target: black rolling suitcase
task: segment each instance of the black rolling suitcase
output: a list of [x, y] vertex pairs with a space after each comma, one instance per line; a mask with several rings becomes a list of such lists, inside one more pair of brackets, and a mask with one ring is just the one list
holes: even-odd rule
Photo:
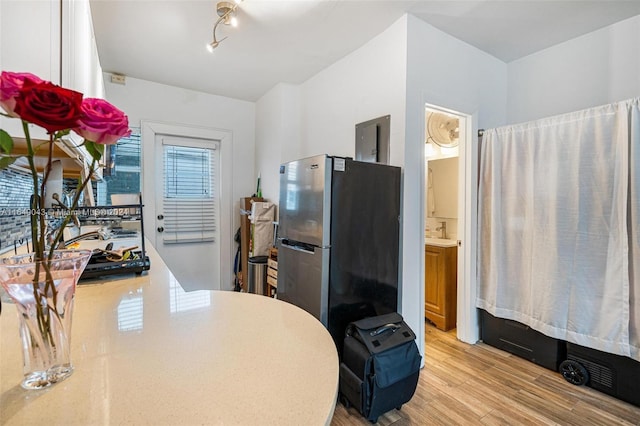
[[339, 389], [341, 401], [348, 407], [352, 405], [368, 420], [375, 423], [380, 415], [395, 408], [399, 408], [411, 399], [417, 386], [421, 359], [415, 340], [416, 336], [404, 321], [400, 314], [392, 313], [350, 323], [346, 331], [342, 360], [339, 371], [340, 379]]

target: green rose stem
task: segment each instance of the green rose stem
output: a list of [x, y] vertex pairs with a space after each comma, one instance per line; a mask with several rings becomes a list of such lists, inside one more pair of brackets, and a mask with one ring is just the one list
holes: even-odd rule
[[78, 182], [76, 189], [76, 193], [69, 208], [69, 213], [65, 216], [61, 225], [56, 233], [55, 237], [51, 245], [48, 258], [52, 258], [54, 250], [58, 245], [62, 239], [63, 235], [63, 231], [68, 223], [71, 221], [73, 215], [73, 211], [78, 207], [79, 199], [83, 191], [95, 172], [95, 168], [97, 164], [97, 160], [94, 157], [88, 173], [84, 180]]
[[[33, 186], [35, 193], [31, 195], [30, 204], [31, 213], [34, 213], [39, 203], [37, 202], [38, 196], [37, 190], [38, 186], [38, 178], [34, 158], [35, 153], [32, 145], [27, 122], [22, 121], [22, 124], [26, 140], [28, 153], [27, 157], [33, 181]], [[36, 237], [38, 228], [37, 220], [34, 214], [30, 214], [30, 219], [32, 242], [36, 259], [34, 260], [42, 259], [42, 252], [39, 245], [39, 241]]]
[[[58, 318], [60, 315], [55, 307], [57, 304], [57, 291], [54, 286], [52, 277], [50, 274], [50, 262], [53, 257], [54, 251], [62, 239], [65, 227], [71, 220], [75, 210], [78, 205], [80, 196], [93, 175], [98, 161], [93, 156], [89, 172], [83, 181], [79, 179], [75, 194], [71, 205], [67, 213], [58, 229], [52, 242], [50, 248], [47, 258], [47, 262], [45, 268], [47, 275], [47, 281], [45, 289], [45, 295], [48, 287], [52, 294], [53, 306], [54, 309], [49, 309], [49, 313], [51, 310]], [[52, 339], [50, 327], [50, 317], [47, 316], [46, 321], [47, 322], [46, 335], [49, 340], [54, 347], [56, 345]], [[47, 171], [50, 170], [50, 164], [51, 160], [50, 158], [47, 167]], [[52, 148], [48, 151], [51, 152]]]
[[[49, 314], [45, 315], [38, 292], [39, 287], [38, 282], [40, 273], [39, 268], [42, 263], [44, 266], [43, 257], [43, 245], [41, 245], [41, 241], [38, 237], [38, 220], [35, 214], [39, 212], [40, 203], [40, 197], [38, 193], [38, 178], [37, 171], [34, 160], [34, 151], [28, 127], [28, 123], [22, 120], [22, 124], [26, 140], [28, 153], [27, 157], [33, 181], [34, 194], [32, 194], [30, 201], [30, 220], [32, 239], [32, 244], [34, 248], [34, 253], [35, 273], [33, 281], [33, 290], [37, 313], [38, 325], [41, 335], [55, 345], [51, 331]], [[48, 266], [45, 266], [47, 276], [47, 281], [52, 280]], [[51, 310], [47, 309], [47, 313]]]
[[[40, 264], [45, 266], [47, 278], [47, 286], [45, 286], [45, 295], [50, 281], [53, 283], [49, 264], [44, 264], [44, 240], [38, 238], [38, 218], [40, 211], [41, 199], [38, 193], [38, 172], [34, 160], [34, 151], [28, 124], [26, 121], [22, 120], [22, 126], [27, 144], [29, 167], [33, 181], [33, 188], [34, 192], [30, 201], [31, 244], [33, 245], [35, 269], [35, 274], [33, 278], [33, 297], [36, 302], [36, 306], [38, 322], [38, 327], [43, 338], [47, 339], [55, 347], [55, 343], [51, 334], [51, 320], [48, 314], [51, 310], [47, 308], [47, 314], [44, 312], [38, 292], [38, 282], [40, 275]], [[40, 229], [44, 229], [41, 220]], [[47, 175], [45, 170], [45, 176]]]
[[[65, 227], [71, 220], [82, 192], [94, 174], [98, 162], [96, 158], [100, 156], [102, 147], [96, 145], [89, 141], [84, 142], [88, 145], [91, 144], [92, 162], [87, 175], [83, 180], [79, 179], [75, 195], [71, 205], [56, 233], [46, 258], [44, 256], [46, 220], [46, 212], [44, 202], [45, 186], [49, 177], [52, 161], [53, 144], [55, 139], [53, 134], [50, 134], [47, 162], [43, 175], [42, 183], [38, 192], [38, 175], [34, 160], [35, 152], [30, 136], [27, 122], [23, 120], [22, 123], [28, 150], [27, 156], [33, 181], [34, 193], [31, 197], [30, 202], [31, 213], [30, 218], [32, 241], [34, 247], [35, 273], [33, 284], [37, 312], [38, 324], [41, 335], [55, 348], [55, 344], [51, 329], [51, 312], [59, 316], [56, 308], [57, 304], [57, 292], [50, 269], [54, 251], [62, 239]], [[38, 284], [40, 264], [44, 269], [46, 278], [44, 291], [45, 295], [51, 293], [53, 306], [47, 306], [46, 313], [39, 299], [38, 290]]]
[[[51, 172], [52, 162], [52, 156], [54, 140], [54, 133], [49, 133], [48, 151], [47, 162], [43, 174], [40, 192], [38, 199], [39, 207], [36, 211], [40, 221], [40, 232], [39, 236], [40, 240], [40, 246], [42, 250], [42, 256], [44, 261], [44, 255], [46, 231], [47, 226], [46, 221], [45, 189]], [[53, 250], [56, 246], [52, 246], [46, 261], [43, 265], [45, 269], [46, 277], [44, 292], [45, 295], [51, 291], [53, 303], [53, 310], [56, 314], [58, 310], [54, 308], [57, 306], [57, 293], [50, 270], [51, 264], [51, 260], [53, 257]], [[47, 330], [50, 334], [49, 324], [47, 324]], [[51, 320], [50, 319], [47, 315], [47, 320]]]
[[[40, 232], [39, 236], [40, 240], [40, 245], [42, 252], [38, 254], [43, 257], [45, 246], [46, 221], [45, 190], [50, 174], [52, 165], [52, 156], [54, 135], [50, 132], [49, 135], [47, 162], [44, 171], [38, 199], [38, 209], [34, 212], [38, 215], [40, 226]], [[46, 287], [45, 289], [45, 295], [46, 293]]]
[[[80, 195], [92, 177], [98, 161], [94, 157], [87, 177], [83, 180], [79, 180], [76, 193], [71, 206], [56, 234], [46, 258], [44, 256], [46, 220], [46, 212], [44, 202], [45, 187], [51, 170], [54, 135], [50, 134], [47, 163], [43, 175], [42, 182], [38, 193], [38, 175], [34, 160], [35, 153], [28, 128], [28, 123], [23, 120], [22, 122], [27, 144], [28, 156], [27, 156], [32, 177], [35, 191], [30, 200], [31, 213], [30, 218], [32, 241], [34, 247], [35, 273], [33, 286], [37, 312], [38, 324], [41, 335], [55, 348], [55, 344], [51, 329], [51, 312], [59, 316], [56, 308], [57, 304], [57, 292], [50, 269], [54, 251], [62, 239], [64, 229], [71, 220], [72, 215], [78, 204]], [[46, 313], [38, 295], [38, 283], [41, 264], [46, 275], [44, 294], [51, 294], [53, 306], [47, 306]]]

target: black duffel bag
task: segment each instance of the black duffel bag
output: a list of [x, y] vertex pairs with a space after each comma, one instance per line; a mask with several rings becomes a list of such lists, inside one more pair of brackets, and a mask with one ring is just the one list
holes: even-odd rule
[[412, 398], [418, 381], [421, 359], [415, 340], [415, 334], [403, 320], [402, 316], [396, 312], [353, 322], [346, 328], [342, 361], [340, 365], [340, 397], [344, 405], [348, 407], [352, 405], [368, 420], [375, 423], [380, 415], [394, 408], [398, 409]]

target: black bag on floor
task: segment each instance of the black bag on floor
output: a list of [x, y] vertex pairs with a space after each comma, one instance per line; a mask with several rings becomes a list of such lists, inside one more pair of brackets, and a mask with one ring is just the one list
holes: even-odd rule
[[340, 377], [339, 387], [341, 400], [346, 407], [352, 405], [368, 420], [375, 423], [379, 416], [392, 409], [400, 407], [411, 399], [417, 386], [421, 359], [415, 340], [416, 336], [398, 312], [351, 322], [346, 330], [342, 360], [339, 371]]

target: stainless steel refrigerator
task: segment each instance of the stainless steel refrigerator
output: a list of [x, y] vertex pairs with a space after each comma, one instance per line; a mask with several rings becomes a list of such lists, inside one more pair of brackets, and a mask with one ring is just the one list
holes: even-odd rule
[[345, 329], [350, 321], [397, 311], [399, 263], [400, 200], [401, 168], [381, 164], [356, 161], [352, 159], [319, 155], [280, 165], [279, 229], [278, 234], [278, 298], [298, 306], [312, 314], [330, 331], [340, 354]]

